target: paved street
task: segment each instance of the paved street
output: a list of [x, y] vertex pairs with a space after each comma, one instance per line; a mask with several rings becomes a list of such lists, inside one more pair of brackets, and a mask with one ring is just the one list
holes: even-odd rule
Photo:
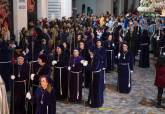
[[[157, 90], [155, 86], [154, 85], [155, 73], [154, 66], [154, 62], [152, 59], [151, 63], [151, 67], [149, 68], [143, 69], [138, 67], [137, 64], [136, 62], [136, 64], [133, 75], [132, 76], [132, 90], [130, 94], [121, 94], [116, 91], [117, 80], [117, 76], [116, 72], [114, 72], [107, 74], [106, 81], [107, 86], [104, 94], [105, 96], [104, 98], [105, 102], [103, 107], [99, 109], [90, 109], [92, 108], [86, 106], [85, 108], [83, 104], [71, 104], [61, 103], [57, 102], [57, 114], [165, 114], [165, 109], [158, 109], [154, 107], [156, 99], [157, 94]], [[85, 90], [85, 99], [87, 99], [88, 90]]]

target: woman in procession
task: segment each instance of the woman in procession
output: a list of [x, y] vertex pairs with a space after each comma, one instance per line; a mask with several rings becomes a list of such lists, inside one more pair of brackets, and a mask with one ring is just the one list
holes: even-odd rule
[[118, 55], [118, 91], [121, 93], [129, 93], [131, 90], [131, 74], [133, 71], [133, 57], [132, 53], [128, 50], [128, 46], [127, 43], [123, 43], [122, 46], [121, 52]]
[[89, 62], [91, 71], [90, 74], [91, 72], [90, 80], [91, 78], [89, 89], [88, 101], [86, 102], [91, 106], [89, 107], [96, 108], [100, 107], [103, 105], [104, 99], [103, 101], [104, 97], [103, 92], [104, 88], [103, 84], [104, 82], [102, 78], [104, 77], [102, 71], [102, 57], [101, 59], [99, 54], [98, 56], [99, 53], [95, 53], [95, 51], [91, 49], [90, 49], [89, 53], [90, 53], [91, 62], [90, 63]]
[[106, 72], [109, 72], [113, 70], [114, 69], [114, 65], [115, 55], [114, 56], [115, 45], [113, 41], [113, 39], [112, 35], [113, 37], [112, 33], [109, 33], [108, 37], [104, 44], [105, 50], [106, 48], [107, 58], [107, 67]]
[[36, 107], [35, 114], [56, 114], [56, 101], [55, 88], [54, 83], [49, 77], [45, 75], [41, 75], [39, 81], [39, 86], [36, 90], [34, 94], [35, 95], [31, 95], [31, 94], [29, 91], [26, 95], [26, 98], [32, 101], [32, 103], [35, 103], [36, 105]]
[[69, 84], [68, 93], [69, 101], [72, 102], [81, 102], [82, 98], [82, 85], [83, 79], [82, 75], [83, 67], [82, 62], [83, 58], [79, 55], [79, 51], [76, 47], [73, 51], [73, 56], [70, 58], [68, 70], [69, 70], [68, 79], [69, 83], [68, 86]]
[[66, 100], [67, 98], [68, 79], [67, 73], [68, 75], [67, 67], [69, 63], [69, 56], [66, 55], [66, 53], [64, 53], [64, 49], [62, 45], [58, 45], [56, 48], [56, 51], [54, 57], [54, 61], [53, 59], [52, 63], [54, 66], [54, 73], [53, 77], [55, 81], [56, 87], [56, 99], [59, 100]]

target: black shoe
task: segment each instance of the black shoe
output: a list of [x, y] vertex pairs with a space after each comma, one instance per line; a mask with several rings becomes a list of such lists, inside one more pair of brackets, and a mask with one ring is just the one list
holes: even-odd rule
[[157, 103], [156, 108], [163, 108], [161, 104], [162, 103]]
[[85, 105], [89, 106], [89, 104], [90, 106], [89, 101], [85, 101]]

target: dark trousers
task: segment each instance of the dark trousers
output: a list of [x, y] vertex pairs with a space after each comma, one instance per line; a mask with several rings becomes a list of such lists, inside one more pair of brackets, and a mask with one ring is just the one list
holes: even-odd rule
[[158, 105], [161, 105], [162, 97], [163, 92], [163, 88], [158, 87], [158, 94], [157, 98], [158, 102]]
[[163, 89], [163, 88], [158, 87], [158, 97], [161, 97], [162, 99]]

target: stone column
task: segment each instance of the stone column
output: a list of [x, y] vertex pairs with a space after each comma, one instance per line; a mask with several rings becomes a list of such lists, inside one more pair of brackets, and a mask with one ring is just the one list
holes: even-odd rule
[[119, 4], [118, 2], [119, 6], [118, 4], [118, 15], [122, 14], [124, 11], [124, 3], [125, 5], [124, 1], [126, 0], [118, 0]]
[[37, 0], [37, 18], [39, 19], [43, 18], [47, 18], [48, 16], [48, 0]]
[[13, 16], [14, 20], [13, 18], [14, 28], [14, 32], [16, 39], [16, 40], [19, 45], [20, 39], [20, 32], [23, 27], [27, 28], [27, 0], [22, 1], [18, 0], [13, 0]]
[[61, 17], [67, 17], [67, 18], [72, 16], [72, 0], [61, 0]]

